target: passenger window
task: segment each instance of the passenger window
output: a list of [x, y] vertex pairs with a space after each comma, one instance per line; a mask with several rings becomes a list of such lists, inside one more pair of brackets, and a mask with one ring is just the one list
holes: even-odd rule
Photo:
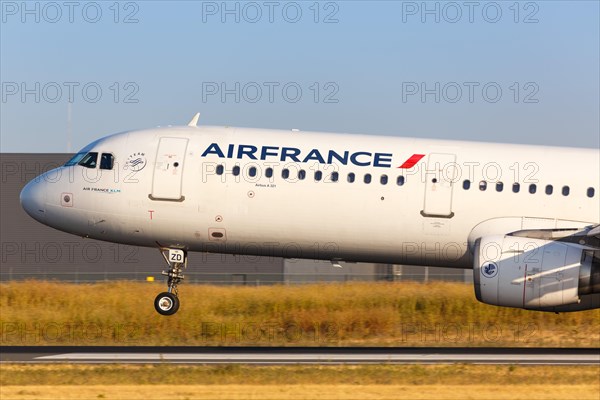
[[216, 174], [218, 175], [222, 175], [224, 172], [224, 167], [221, 163], [220, 165], [217, 165], [216, 170]]
[[381, 175], [380, 179], [380, 183], [383, 185], [386, 185], [388, 182], [388, 176], [384, 174], [385, 175]]
[[337, 182], [339, 178], [339, 173], [335, 171], [333, 173], [332, 171], [331, 177], [331, 181], [333, 182]]
[[405, 177], [401, 175], [400, 174], [397, 178], [397, 185], [400, 186], [404, 185], [405, 181]]
[[497, 182], [496, 185], [496, 191], [498, 192], [502, 192], [503, 190], [503, 182]]
[[485, 181], [480, 181], [479, 186], [479, 190], [481, 191], [485, 191], [487, 188], [487, 182]]
[[265, 170], [265, 175], [267, 178], [271, 178], [273, 175], [273, 168], [269, 167]]
[[84, 156], [78, 164], [87, 168], [96, 168], [97, 162], [98, 153], [96, 152], [89, 152]]
[[101, 158], [100, 165], [100, 169], [108, 170], [112, 170], [113, 168], [114, 162], [114, 158], [112, 154], [110, 153], [102, 153]]
[[314, 176], [314, 180], [316, 181], [320, 181], [322, 178], [322, 171], [315, 171]]
[[240, 167], [236, 165], [236, 166], [233, 167], [232, 173], [234, 176], [238, 176], [240, 173]]
[[545, 192], [547, 195], [551, 195], [553, 192], [553, 186], [551, 185], [547, 185], [545, 188]]
[[282, 178], [284, 179], [288, 179], [289, 177], [289, 168], [288, 170], [287, 168], [282, 170]]
[[350, 183], [353, 183], [355, 180], [355, 174], [353, 173], [348, 173], [347, 177], [347, 181]]
[[520, 190], [520, 184], [518, 183], [514, 183], [512, 187], [512, 190], [514, 193], [518, 193]]
[[589, 187], [587, 190], [587, 195], [589, 198], [593, 198], [595, 194], [595, 189], [593, 187]]
[[529, 193], [534, 194], [536, 193], [537, 189], [537, 185], [535, 184], [530, 184], [529, 189]]
[[304, 170], [299, 170], [298, 175], [298, 179], [300, 180], [304, 180], [306, 176], [306, 171]]
[[569, 186], [563, 186], [562, 191], [562, 195], [564, 196], [568, 196], [570, 192], [570, 190]]
[[369, 184], [371, 181], [371, 174], [365, 174], [364, 177], [364, 183]]
[[465, 190], [469, 190], [470, 188], [471, 183], [470, 180], [464, 180], [463, 183], [463, 189]]
[[251, 168], [250, 166], [248, 173], [250, 177], [255, 177], [257, 174], [257, 168], [253, 166]]

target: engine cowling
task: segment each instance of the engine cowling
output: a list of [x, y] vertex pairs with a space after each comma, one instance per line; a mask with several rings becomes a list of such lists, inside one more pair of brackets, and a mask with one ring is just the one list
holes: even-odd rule
[[475, 247], [474, 272], [475, 293], [478, 300], [486, 304], [545, 311], [576, 311], [600, 307], [600, 251], [595, 251], [576, 244], [505, 235], [483, 237], [477, 240]]

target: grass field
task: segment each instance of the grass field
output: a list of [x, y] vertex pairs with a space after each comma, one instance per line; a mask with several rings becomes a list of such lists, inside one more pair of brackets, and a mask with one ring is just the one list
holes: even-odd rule
[[0, 399], [71, 399], [75, 398], [96, 399], [191, 399], [195, 398], [230, 399], [433, 399], [598, 399], [600, 395], [599, 366], [501, 366], [479, 365], [384, 365], [350, 366], [249, 366], [103, 365], [69, 365], [63, 364], [41, 365], [3, 364], [0, 368]]
[[498, 400], [597, 400], [600, 393], [596, 385], [587, 384], [577, 385], [552, 385], [502, 386], [493, 383], [468, 386], [448, 385], [425, 385], [421, 386], [405, 385], [310, 385], [193, 385], [187, 384], [179, 386], [96, 385], [74, 386], [32, 386], [26, 387], [10, 386], [0, 387], [0, 397], [4, 400], [43, 400], [78, 399], [163, 400], [213, 399], [232, 400], [250, 399], [273, 400], [310, 400], [314, 399], [325, 400], [387, 400], [409, 399], [420, 400], [454, 400], [475, 399]]
[[117, 282], [90, 284], [72, 284], [38, 281], [26, 281], [0, 284], [0, 345], [175, 345], [342, 346], [525, 346], [598, 347], [600, 343], [600, 310], [572, 313], [554, 314], [490, 306], [477, 302], [471, 286], [458, 283], [351, 283], [339, 284], [281, 285], [254, 287], [231, 287], [200, 285], [180, 285], [182, 305], [177, 315], [168, 317], [158, 316], [153, 307], [153, 299], [165, 286], [161, 283]]

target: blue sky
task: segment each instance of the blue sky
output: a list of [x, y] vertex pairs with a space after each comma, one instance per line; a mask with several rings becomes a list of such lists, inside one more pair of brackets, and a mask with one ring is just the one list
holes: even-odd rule
[[599, 1], [568, 2], [554, 1], [526, 2], [452, 2], [370, 1], [224, 2], [198, 1], [74, 2], [71, 9], [62, 2], [1, 2], [0, 71], [2, 84], [0, 145], [3, 152], [67, 152], [68, 104], [71, 96], [72, 152], [99, 137], [118, 131], [164, 125], [186, 124], [195, 112], [201, 111], [201, 124], [312, 130], [485, 141], [600, 147]]

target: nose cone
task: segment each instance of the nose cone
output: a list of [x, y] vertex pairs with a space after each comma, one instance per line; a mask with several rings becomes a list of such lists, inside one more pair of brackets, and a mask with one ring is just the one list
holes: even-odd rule
[[46, 217], [46, 182], [38, 177], [28, 183], [22, 190], [20, 194], [20, 201], [22, 208], [26, 211], [29, 216], [42, 223], [45, 223]]

